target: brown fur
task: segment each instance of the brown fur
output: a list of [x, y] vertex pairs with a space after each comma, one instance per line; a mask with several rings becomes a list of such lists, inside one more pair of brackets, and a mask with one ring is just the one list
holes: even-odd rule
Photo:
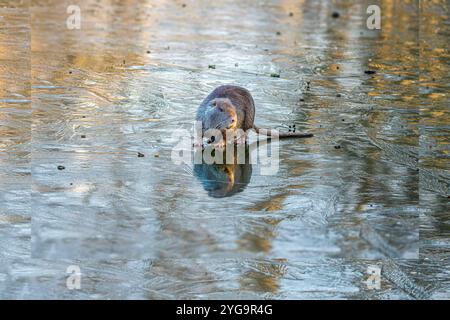
[[238, 86], [230, 85], [224, 85], [216, 88], [206, 97], [199, 107], [196, 116], [197, 121], [202, 121], [204, 128], [203, 132], [209, 129], [215, 129], [204, 125], [210, 122], [206, 112], [209, 108], [214, 107], [221, 108], [220, 110], [228, 113], [232, 118], [237, 117], [236, 124], [231, 127], [235, 129], [241, 129], [246, 132], [251, 129], [255, 130], [259, 134], [263, 134], [269, 136], [276, 136], [279, 138], [287, 138], [291, 137], [302, 138], [311, 137], [314, 135], [295, 132], [280, 132], [268, 129], [259, 128], [254, 125], [255, 111], [255, 106], [254, 101], [250, 93], [247, 89]]

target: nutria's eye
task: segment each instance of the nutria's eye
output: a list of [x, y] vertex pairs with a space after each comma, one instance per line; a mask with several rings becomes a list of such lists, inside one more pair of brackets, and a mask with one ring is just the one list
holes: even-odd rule
[[219, 111], [222, 112], [223, 112], [223, 108], [221, 107], [219, 107]]
[[231, 122], [234, 123], [235, 121], [235, 119], [232, 119]]

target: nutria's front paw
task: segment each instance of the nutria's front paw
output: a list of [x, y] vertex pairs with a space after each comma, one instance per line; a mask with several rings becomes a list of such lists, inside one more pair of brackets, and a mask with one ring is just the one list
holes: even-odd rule
[[194, 144], [193, 142], [193, 147], [196, 148], [203, 148], [203, 143], [201, 142], [195, 142]]

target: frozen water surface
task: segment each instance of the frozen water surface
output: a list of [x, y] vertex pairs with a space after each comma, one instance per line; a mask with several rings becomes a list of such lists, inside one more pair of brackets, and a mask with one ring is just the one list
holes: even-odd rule
[[[66, 29], [68, 1], [2, 1], [0, 17], [0, 298], [139, 298], [192, 298], [196, 299], [263, 298], [291, 299], [306, 298], [371, 299], [450, 298], [449, 183], [449, 62], [448, 43], [450, 28], [447, 3], [382, 1], [382, 30], [368, 30], [365, 22], [368, 2], [328, 1], [185, 1], [102, 1], [87, 1], [81, 6], [81, 30]], [[171, 154], [177, 142], [172, 135], [177, 129], [191, 130], [197, 106], [215, 86], [231, 83], [250, 89], [256, 103], [256, 124], [288, 131], [289, 126], [315, 135], [312, 139], [280, 141], [279, 170], [273, 175], [263, 175], [260, 164], [217, 166], [172, 163]], [[82, 290], [66, 289], [67, 266], [78, 265], [82, 273]], [[382, 267], [381, 289], [369, 290], [365, 283], [368, 267]]]

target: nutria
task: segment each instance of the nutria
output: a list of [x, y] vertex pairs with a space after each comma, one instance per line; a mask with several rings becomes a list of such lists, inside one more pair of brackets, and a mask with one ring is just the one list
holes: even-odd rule
[[[222, 85], [213, 90], [202, 102], [197, 111], [196, 120], [202, 122], [202, 136], [204, 136], [206, 131], [211, 129], [215, 129], [219, 130], [223, 133], [240, 129], [245, 133], [235, 141], [241, 143], [245, 143], [248, 130], [254, 129], [256, 133], [268, 136], [282, 138], [303, 138], [312, 137], [313, 135], [308, 133], [290, 132], [278, 132], [277, 130], [263, 129], [254, 125], [255, 109], [254, 101], [250, 93], [247, 89], [238, 86], [230, 85]], [[209, 143], [214, 142], [214, 137], [207, 142]]]

